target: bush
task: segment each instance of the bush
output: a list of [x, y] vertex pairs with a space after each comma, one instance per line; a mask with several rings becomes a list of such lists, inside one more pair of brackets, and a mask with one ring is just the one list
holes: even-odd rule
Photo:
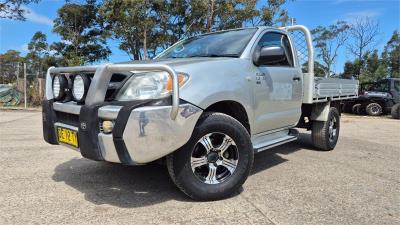
[[40, 106], [43, 99], [43, 92], [39, 89], [41, 88], [39, 84], [40, 81], [38, 80], [34, 81], [27, 87], [27, 98], [29, 106], [34, 106], [32, 107]]

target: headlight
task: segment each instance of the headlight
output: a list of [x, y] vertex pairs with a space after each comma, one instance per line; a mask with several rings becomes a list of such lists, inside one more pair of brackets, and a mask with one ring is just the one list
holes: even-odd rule
[[56, 75], [55, 77], [54, 75], [52, 82], [52, 86], [53, 96], [55, 100], [61, 100], [65, 95], [65, 89], [68, 88], [68, 82], [65, 76], [61, 75]]
[[78, 102], [83, 102], [86, 96], [90, 83], [90, 81], [88, 77], [78, 74], [79, 75], [75, 75], [73, 80], [72, 91], [73, 98]]
[[[145, 73], [136, 74], [129, 79], [118, 93], [116, 96], [116, 100], [123, 101], [133, 100], [154, 99], [158, 99], [169, 96], [172, 91], [172, 79], [170, 75], [166, 72], [147, 72]], [[188, 79], [188, 75], [180, 73], [178, 73], [178, 78], [179, 86], [182, 86]]]

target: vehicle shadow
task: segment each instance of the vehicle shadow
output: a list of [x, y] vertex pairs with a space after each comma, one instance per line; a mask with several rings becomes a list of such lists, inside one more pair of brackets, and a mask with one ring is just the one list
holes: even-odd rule
[[254, 158], [253, 169], [250, 176], [258, 173], [272, 167], [288, 161], [288, 160], [280, 156], [280, 154], [287, 155], [295, 152], [301, 150], [308, 150], [317, 151], [312, 144], [311, 135], [307, 133], [300, 133], [297, 141], [292, 142], [279, 146], [266, 150], [256, 154]]
[[[91, 161], [83, 158], [75, 158], [57, 166], [52, 179], [57, 182], [62, 182], [83, 193], [86, 200], [98, 205], [107, 204], [125, 208], [133, 208], [156, 204], [170, 200], [183, 201], [192, 201], [177, 189], [169, 177], [167, 170], [164, 165], [154, 163], [142, 166], [126, 166], [118, 164]], [[299, 150], [309, 149], [309, 135], [301, 134], [299, 141], [280, 146], [257, 154], [251, 175], [288, 161], [277, 154], [289, 154]], [[242, 191], [239, 190], [238, 194]]]

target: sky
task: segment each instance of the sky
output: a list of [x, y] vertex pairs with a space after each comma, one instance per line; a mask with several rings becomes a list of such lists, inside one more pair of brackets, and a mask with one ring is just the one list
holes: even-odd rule
[[[289, 1], [282, 7], [288, 10], [290, 16], [296, 18], [297, 24], [305, 25], [311, 29], [317, 26], [327, 26], [339, 20], [351, 22], [358, 18], [362, 18], [367, 16], [378, 21], [380, 25], [380, 30], [379, 35], [375, 44], [376, 48], [382, 51], [384, 45], [390, 38], [394, 30], [400, 30], [400, 0], [297, 0], [293, 1]], [[10, 49], [14, 49], [21, 52], [21, 56], [27, 54], [27, 44], [30, 40], [35, 32], [40, 31], [46, 34], [49, 43], [60, 41], [59, 36], [52, 32], [53, 21], [57, 15], [57, 9], [61, 7], [65, 2], [64, 0], [42, 0], [37, 4], [30, 4], [25, 7], [31, 12], [26, 15], [26, 21], [16, 21], [5, 19], [0, 19], [0, 53], [3, 53]], [[119, 42], [116, 40], [109, 40], [108, 44], [112, 51], [112, 55], [108, 58], [110, 62], [129, 61], [129, 56], [118, 48]], [[345, 61], [353, 58], [345, 48], [342, 48], [334, 67], [336, 73], [342, 72]]]

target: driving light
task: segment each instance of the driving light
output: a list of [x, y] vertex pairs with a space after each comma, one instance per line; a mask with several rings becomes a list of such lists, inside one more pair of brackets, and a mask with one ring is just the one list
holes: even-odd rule
[[74, 98], [74, 100], [80, 103], [83, 102], [86, 96], [90, 83], [90, 81], [88, 77], [79, 74], [74, 76], [72, 87], [72, 94]]
[[[158, 99], [166, 97], [171, 95], [172, 91], [172, 79], [170, 75], [166, 72], [147, 72], [133, 75], [124, 85], [117, 95], [115, 100], [124, 101], [135, 100], [154, 99]], [[180, 87], [188, 80], [188, 75], [182, 73], [178, 73], [178, 81]]]
[[111, 121], [103, 121], [102, 126], [103, 133], [108, 134], [112, 133], [113, 127], [114, 127], [114, 123]]
[[55, 100], [60, 100], [63, 98], [64, 98], [66, 90], [64, 90], [68, 88], [68, 82], [65, 76], [61, 75], [56, 75], [55, 77], [54, 75], [52, 82], [52, 86], [53, 96]]

